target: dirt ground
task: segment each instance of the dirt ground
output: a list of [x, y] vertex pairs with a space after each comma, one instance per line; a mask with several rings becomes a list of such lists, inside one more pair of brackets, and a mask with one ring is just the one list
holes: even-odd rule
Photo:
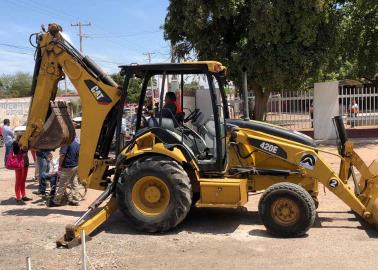
[[[93, 239], [87, 243], [87, 248], [91, 269], [275, 269], [377, 269], [378, 261], [378, 232], [371, 228], [354, 215], [347, 206], [328, 191], [324, 194], [322, 187], [319, 197], [320, 202], [314, 227], [304, 237], [291, 239], [274, 238], [267, 234], [259, 219], [257, 208], [259, 195], [251, 196], [247, 207], [239, 210], [223, 209], [193, 209], [183, 223], [177, 229], [165, 234], [141, 234], [131, 229], [127, 220], [118, 212], [95, 233]], [[88, 194], [89, 198], [78, 207], [67, 206], [56, 208], [48, 208], [31, 192], [36, 189], [37, 183], [27, 180], [27, 195], [35, 199], [24, 206], [16, 206], [14, 196], [14, 177], [13, 172], [5, 170], [1, 162], [0, 180], [0, 269], [26, 269], [25, 258], [30, 255], [32, 262], [32, 269], [81, 269], [80, 255], [81, 249], [77, 247], [69, 250], [55, 248], [55, 240], [64, 234], [65, 225], [74, 222], [83, 212], [97, 194], [93, 190]], [[378, 158], [378, 140], [360, 140], [357, 145], [358, 151], [368, 164], [373, 160]], [[331, 156], [327, 156], [328, 161], [335, 170], [338, 165], [337, 160]], [[31, 166], [28, 179], [32, 179], [35, 170]], [[335, 151], [333, 146], [324, 146], [323, 149]], [[4, 155], [2, 147], [0, 157]]]

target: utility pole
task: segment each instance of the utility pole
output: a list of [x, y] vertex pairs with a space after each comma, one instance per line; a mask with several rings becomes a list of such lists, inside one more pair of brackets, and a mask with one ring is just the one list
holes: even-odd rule
[[[177, 76], [173, 74], [170, 81], [168, 77], [168, 83], [171, 87], [171, 91], [175, 93], [178, 87], [177, 80]], [[172, 43], [170, 49], [171, 59], [171, 63], [175, 63], [176, 62], [175, 51], [175, 47]]]
[[150, 52], [145, 52], [147, 53], [143, 53], [143, 55], [147, 56], [148, 63], [151, 63], [152, 61], [152, 55], [156, 53]]
[[91, 22], [84, 24], [80, 21], [79, 22], [75, 24], [71, 24], [72, 27], [79, 27], [79, 32], [78, 36], [80, 37], [80, 52], [83, 52], [83, 38], [86, 38], [90, 36], [85, 35], [83, 32], [82, 27], [85, 26], [91, 26]]
[[[154, 75], [151, 79], [150, 89], [152, 93], [152, 104], [153, 102], [152, 107], [154, 104], [154, 98], [155, 100], [154, 93], [153, 80], [155, 76]], [[156, 53], [150, 52], [145, 52], [147, 53], [143, 53], [143, 55], [147, 56], [148, 63], [151, 64], [152, 60], [152, 55]]]

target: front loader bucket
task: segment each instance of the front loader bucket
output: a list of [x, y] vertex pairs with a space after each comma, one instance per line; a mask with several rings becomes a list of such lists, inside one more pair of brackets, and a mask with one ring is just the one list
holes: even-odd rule
[[372, 212], [374, 224], [378, 230], [378, 160], [374, 160], [369, 167], [369, 170], [374, 176], [370, 183], [367, 185], [370, 185], [370, 194], [372, 201]]
[[362, 201], [366, 205], [366, 209], [369, 214], [366, 218], [368, 222], [372, 224], [378, 229], [378, 160], [374, 160], [368, 168], [372, 176], [371, 178], [366, 181], [360, 181], [359, 188], [363, 190], [362, 197], [361, 195]]
[[60, 147], [71, 143], [75, 137], [75, 129], [72, 122], [71, 118], [68, 112], [66, 104], [63, 102], [59, 101], [57, 102], [51, 102], [50, 105], [51, 112], [45, 123], [41, 132], [37, 135], [32, 137], [30, 143], [30, 147], [35, 149], [42, 150], [49, 150], [56, 149]]

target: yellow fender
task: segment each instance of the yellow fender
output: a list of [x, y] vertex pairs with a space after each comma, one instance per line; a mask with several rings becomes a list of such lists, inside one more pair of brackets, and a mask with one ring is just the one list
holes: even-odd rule
[[124, 161], [129, 161], [136, 158], [144, 155], [148, 155], [155, 154], [168, 157], [174, 160], [182, 165], [186, 163], [191, 165], [195, 171], [199, 171], [197, 164], [192, 160], [188, 160], [185, 154], [177, 147], [173, 147], [173, 149], [169, 149], [161, 142], [157, 142], [155, 134], [148, 132], [137, 138], [134, 143], [125, 148], [120, 154], [121, 159]]

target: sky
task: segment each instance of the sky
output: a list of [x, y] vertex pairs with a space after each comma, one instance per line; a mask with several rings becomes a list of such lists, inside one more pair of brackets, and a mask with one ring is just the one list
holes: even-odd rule
[[29, 43], [29, 35], [40, 31], [42, 23], [47, 27], [48, 23], [55, 22], [61, 25], [65, 33], [69, 35], [75, 47], [79, 49], [78, 27], [72, 27], [71, 24], [75, 24], [80, 21], [84, 23], [91, 23], [91, 26], [83, 27], [83, 33], [89, 37], [83, 39], [83, 53], [90, 56], [108, 73], [118, 72], [118, 65], [134, 63], [147, 63], [147, 57], [144, 53], [151, 52], [152, 62], [169, 62], [169, 42], [164, 40], [162, 27], [167, 12], [168, 0], [80, 0], [49, 1], [41, 0], [0, 0], [0, 74], [12, 74], [20, 71], [32, 73], [34, 66], [34, 49]]

